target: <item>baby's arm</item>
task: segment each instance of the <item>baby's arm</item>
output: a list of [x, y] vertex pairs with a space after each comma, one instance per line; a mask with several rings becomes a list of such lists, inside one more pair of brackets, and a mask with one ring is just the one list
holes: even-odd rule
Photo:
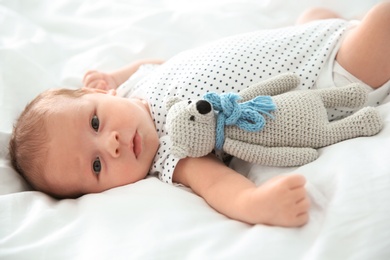
[[209, 156], [198, 158], [187, 158], [180, 160], [176, 168], [173, 176], [173, 180], [189, 187], [196, 193], [205, 199], [208, 204], [216, 210], [225, 215], [231, 218], [251, 224], [263, 224], [288, 227], [295, 227], [304, 225], [308, 220], [308, 215], [309, 203], [304, 186], [305, 182], [304, 176], [296, 175], [280, 176], [272, 179], [257, 187], [254, 183], [223, 164], [213, 156]]
[[154, 59], [142, 59], [144, 60], [139, 60], [132, 63], [117, 70], [107, 73], [94, 70], [90, 70], [84, 75], [83, 82], [84, 87], [102, 89], [108, 90], [111, 89], [115, 89], [127, 80], [130, 76], [136, 72], [141, 65], [146, 64], [160, 64], [164, 62], [162, 60]]

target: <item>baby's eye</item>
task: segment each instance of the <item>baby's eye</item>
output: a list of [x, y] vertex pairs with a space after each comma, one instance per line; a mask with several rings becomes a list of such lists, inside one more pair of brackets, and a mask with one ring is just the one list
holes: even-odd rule
[[100, 129], [99, 128], [100, 123], [98, 117], [95, 115], [94, 115], [91, 120], [91, 126], [96, 132]]
[[93, 170], [96, 175], [99, 175], [101, 171], [101, 165], [100, 158], [98, 157], [93, 161], [92, 168]]

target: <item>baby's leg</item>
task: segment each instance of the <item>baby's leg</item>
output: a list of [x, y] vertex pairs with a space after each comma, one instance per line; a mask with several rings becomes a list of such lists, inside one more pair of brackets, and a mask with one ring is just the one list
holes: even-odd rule
[[364, 18], [361, 23], [346, 36], [338, 53], [336, 58], [340, 65], [356, 77], [372, 87], [377, 88], [389, 81], [390, 77], [390, 0], [376, 5]]

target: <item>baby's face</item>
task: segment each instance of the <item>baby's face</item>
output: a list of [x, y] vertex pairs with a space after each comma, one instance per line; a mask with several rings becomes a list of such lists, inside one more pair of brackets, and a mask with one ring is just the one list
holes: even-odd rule
[[129, 99], [117, 97], [109, 94], [93, 93], [74, 99], [68, 98], [58, 103], [56, 110], [60, 111], [48, 120], [48, 131], [50, 140], [48, 160], [46, 164], [44, 177], [51, 190], [63, 190], [68, 194], [82, 194], [100, 192], [111, 188], [136, 182], [144, 178], [147, 174], [159, 145], [159, 139], [147, 103], [138, 99]]

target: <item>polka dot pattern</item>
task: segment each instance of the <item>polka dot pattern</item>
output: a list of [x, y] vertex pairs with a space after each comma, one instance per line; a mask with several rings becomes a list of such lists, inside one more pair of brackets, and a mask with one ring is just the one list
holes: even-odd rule
[[294, 72], [302, 79], [299, 88], [304, 89], [312, 88], [325, 63], [348, 25], [346, 21], [335, 19], [314, 22], [304, 25], [271, 30], [264, 30], [226, 38], [198, 48], [180, 53], [159, 67], [138, 83], [135, 87], [134, 95], [144, 98], [149, 102], [160, 139], [160, 147], [152, 165], [150, 172], [158, 175], [160, 179], [167, 183], [172, 183], [172, 174], [178, 160], [170, 154], [170, 143], [165, 126], [166, 111], [165, 106], [166, 97], [177, 96], [183, 99], [197, 99], [202, 97], [205, 92], [212, 91], [220, 93], [227, 92], [237, 92], [255, 83], [286, 72]]

